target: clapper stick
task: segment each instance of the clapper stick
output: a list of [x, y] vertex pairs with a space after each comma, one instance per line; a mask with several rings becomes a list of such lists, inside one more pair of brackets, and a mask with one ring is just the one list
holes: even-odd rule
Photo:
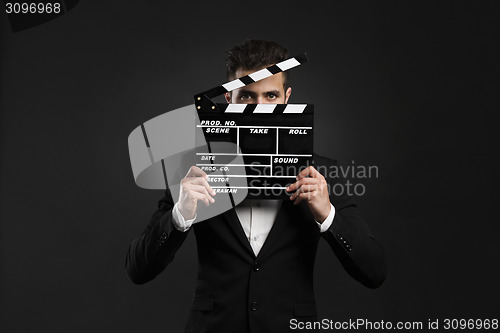
[[[263, 69], [257, 71], [245, 76], [236, 79], [219, 86], [213, 88], [194, 96], [195, 102], [200, 101], [205, 97], [209, 99], [222, 95], [226, 93], [266, 78], [271, 76], [298, 66], [309, 61], [306, 52], [297, 56], [288, 59]], [[197, 109], [201, 109], [201, 105], [197, 104]]]

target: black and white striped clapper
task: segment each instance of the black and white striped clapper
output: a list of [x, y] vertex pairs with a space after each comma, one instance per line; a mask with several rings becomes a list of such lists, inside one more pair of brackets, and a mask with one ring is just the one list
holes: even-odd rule
[[203, 133], [207, 145], [196, 150], [195, 164], [209, 174], [208, 182], [216, 192], [229, 193], [236, 193], [241, 190], [248, 191], [247, 198], [262, 199], [274, 199], [285, 198], [292, 194], [285, 191], [287, 186], [296, 181], [295, 177], [304, 168], [312, 164], [313, 144], [313, 126], [314, 106], [310, 104], [233, 104], [213, 103], [212, 98], [295, 67], [307, 61], [307, 56], [302, 54], [201, 93], [194, 96], [199, 120], [196, 125], [202, 129], [195, 133]]

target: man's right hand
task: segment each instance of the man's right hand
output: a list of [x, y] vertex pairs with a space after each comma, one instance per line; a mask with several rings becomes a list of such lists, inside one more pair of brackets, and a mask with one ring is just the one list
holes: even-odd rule
[[180, 191], [178, 205], [179, 211], [185, 220], [193, 219], [196, 215], [198, 201], [203, 201], [207, 207], [210, 203], [214, 203], [216, 201], [212, 198], [216, 193], [209, 185], [207, 181], [208, 175], [201, 169], [195, 166], [191, 166], [186, 176], [180, 181]]

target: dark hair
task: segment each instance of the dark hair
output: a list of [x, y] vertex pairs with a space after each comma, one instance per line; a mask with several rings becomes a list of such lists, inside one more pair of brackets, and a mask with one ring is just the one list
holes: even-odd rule
[[[239, 69], [248, 70], [256, 70], [276, 64], [289, 58], [288, 50], [284, 47], [273, 41], [251, 39], [247, 39], [244, 43], [234, 46], [231, 50], [227, 51], [226, 67], [226, 75], [228, 80], [236, 79], [236, 71]], [[284, 88], [287, 89], [287, 72], [283, 72], [284, 84]]]

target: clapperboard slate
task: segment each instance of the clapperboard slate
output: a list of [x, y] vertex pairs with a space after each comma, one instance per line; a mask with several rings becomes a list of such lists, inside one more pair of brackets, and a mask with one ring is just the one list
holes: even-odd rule
[[209, 176], [208, 182], [215, 191], [221, 193], [236, 193], [240, 191], [248, 191], [247, 198], [262, 199], [284, 199], [292, 194], [285, 191], [286, 187], [296, 181], [296, 175], [304, 168], [312, 164], [313, 144], [313, 104], [225, 104], [212, 102], [212, 98], [297, 66], [307, 61], [307, 56], [303, 54], [266, 68], [194, 96], [199, 119], [198, 127], [203, 131], [196, 131], [197, 135], [203, 134], [207, 143], [206, 147], [195, 152], [196, 165], [206, 172]]

